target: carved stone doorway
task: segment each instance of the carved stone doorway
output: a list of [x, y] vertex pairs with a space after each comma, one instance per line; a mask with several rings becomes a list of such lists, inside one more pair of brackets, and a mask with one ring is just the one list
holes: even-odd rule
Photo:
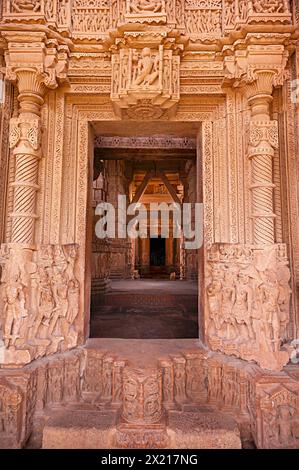
[[[197, 137], [199, 125], [174, 123], [167, 126], [155, 123], [110, 123], [93, 124], [95, 135], [94, 163], [93, 165], [92, 228], [91, 279], [91, 328], [90, 337], [95, 338], [159, 338], [198, 338], [198, 250], [185, 250], [184, 239], [174, 235], [174, 213], [169, 211], [169, 236], [161, 236], [163, 212], [166, 206], [171, 207], [176, 204], [181, 208], [183, 203], [189, 202], [193, 210], [195, 202], [199, 202], [197, 191], [198, 186], [197, 175]], [[119, 236], [119, 195], [126, 196], [126, 209], [130, 203], [142, 205], [147, 210], [146, 237], [133, 239], [127, 236]], [[112, 204], [115, 209], [117, 229], [114, 238], [98, 239], [95, 234], [97, 225], [101, 220], [100, 216], [95, 215], [95, 208], [103, 203]], [[151, 203], [158, 204], [161, 209], [158, 220], [152, 224], [150, 213]], [[128, 222], [133, 218], [132, 214], [126, 218]]]

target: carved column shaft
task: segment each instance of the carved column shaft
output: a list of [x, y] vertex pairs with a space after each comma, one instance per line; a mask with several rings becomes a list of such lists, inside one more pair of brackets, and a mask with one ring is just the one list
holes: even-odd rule
[[12, 219], [12, 243], [34, 244], [34, 240], [35, 222], [37, 217], [36, 210], [36, 194], [39, 188], [38, 181], [39, 160], [41, 156], [40, 147], [40, 114], [45, 88], [35, 70], [23, 69], [16, 71], [19, 95], [18, 100], [20, 104], [20, 109], [19, 118], [11, 118], [10, 143], [15, 159], [15, 170], [13, 211], [11, 215]]
[[270, 116], [269, 105], [272, 100], [271, 94], [272, 90], [273, 72], [264, 72], [258, 73], [257, 79], [255, 83], [248, 86], [248, 99], [251, 109], [252, 118], [250, 125], [250, 133], [248, 155], [251, 161], [251, 177], [252, 211], [251, 215], [253, 219], [253, 243], [259, 245], [266, 245], [273, 244], [275, 240], [274, 221], [275, 215], [273, 211], [273, 191], [275, 186], [273, 183], [273, 165], [274, 149], [278, 147], [277, 126], [277, 121], [270, 121]]

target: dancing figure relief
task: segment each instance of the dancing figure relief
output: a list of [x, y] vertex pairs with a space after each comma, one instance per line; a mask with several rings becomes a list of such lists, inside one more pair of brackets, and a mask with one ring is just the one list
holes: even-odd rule
[[152, 56], [151, 49], [146, 46], [141, 52], [140, 56], [133, 61], [134, 68], [133, 77], [133, 87], [148, 87], [154, 85], [159, 76], [159, 56], [157, 55], [154, 57]]

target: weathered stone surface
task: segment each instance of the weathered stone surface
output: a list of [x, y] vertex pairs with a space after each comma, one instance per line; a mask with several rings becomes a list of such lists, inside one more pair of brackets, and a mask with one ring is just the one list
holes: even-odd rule
[[167, 432], [170, 437], [169, 448], [192, 449], [240, 449], [241, 445], [240, 432], [237, 423], [231, 418], [220, 413], [203, 411], [193, 412], [185, 412], [169, 411], [168, 426]]
[[47, 449], [100, 449], [111, 448], [116, 430], [116, 416], [114, 412], [110, 412], [72, 410], [68, 412], [61, 412], [54, 413], [45, 426], [43, 432], [43, 439], [42, 448]]

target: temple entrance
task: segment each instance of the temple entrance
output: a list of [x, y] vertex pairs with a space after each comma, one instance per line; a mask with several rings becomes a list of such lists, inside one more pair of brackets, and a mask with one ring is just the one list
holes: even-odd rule
[[165, 268], [165, 267], [166, 246], [165, 239], [160, 236], [156, 237], [158, 238], [151, 238], [150, 241], [150, 265], [153, 270], [160, 268], [161, 269]]
[[[118, 124], [115, 129], [119, 134], [112, 133], [103, 134], [103, 124], [101, 130], [102, 134], [95, 138], [93, 174], [93, 196], [92, 200], [93, 218], [91, 305], [91, 338], [124, 338], [145, 339], [198, 338], [198, 251], [185, 249], [182, 234], [175, 233], [176, 210], [180, 210], [186, 202], [194, 203], [197, 199], [197, 169], [196, 139], [197, 131], [192, 125], [186, 126], [185, 133], [172, 134], [159, 133], [149, 125], [148, 131], [135, 135], [135, 128], [141, 127], [141, 123], [134, 123], [126, 135]], [[102, 239], [97, 236], [96, 229], [108, 212], [96, 209], [107, 203], [115, 217], [115, 228]], [[138, 236], [130, 236], [128, 230], [138, 231]], [[158, 210], [157, 217], [153, 218], [153, 207]], [[109, 122], [109, 132], [114, 127]], [[138, 222], [133, 222], [138, 214]]]

